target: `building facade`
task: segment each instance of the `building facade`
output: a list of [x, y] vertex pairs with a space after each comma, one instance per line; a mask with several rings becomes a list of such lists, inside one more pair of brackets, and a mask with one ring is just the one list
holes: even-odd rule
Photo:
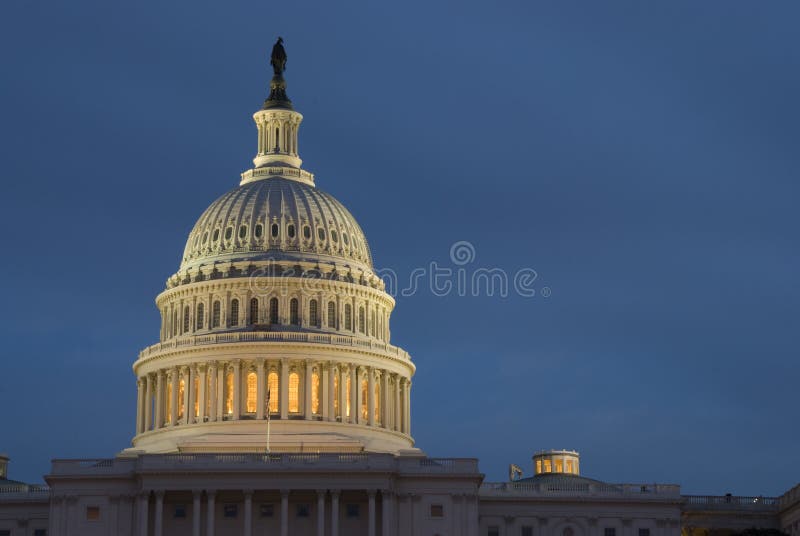
[[331, 195], [317, 188], [314, 175], [302, 167], [298, 145], [301, 118], [288, 97], [283, 72], [287, 57], [279, 40], [271, 56], [274, 73], [268, 98], [253, 116], [258, 131], [254, 167], [241, 175], [240, 184], [216, 200], [202, 213], [188, 237], [180, 266], [155, 301], [162, 318], [158, 341], [141, 352], [133, 365], [138, 395], [133, 444], [111, 459], [54, 460], [45, 488], [8, 480], [7, 458], [0, 458], [0, 536], [325, 535], [340, 536], [665, 536], [726, 534], [755, 526], [800, 536], [800, 493], [796, 488], [781, 498], [684, 497], [676, 484], [609, 484], [581, 476], [580, 459], [575, 451], [547, 451], [534, 455], [532, 477], [522, 478], [517, 467], [505, 483], [486, 483], [475, 459], [434, 459], [415, 446], [411, 433], [410, 395], [415, 366], [409, 354], [391, 343], [390, 322], [395, 303], [375, 272], [367, 239], [351, 213]]

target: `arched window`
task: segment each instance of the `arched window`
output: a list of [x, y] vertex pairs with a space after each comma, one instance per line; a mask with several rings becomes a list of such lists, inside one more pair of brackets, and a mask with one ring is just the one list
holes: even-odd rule
[[360, 306], [359, 311], [358, 321], [359, 323], [359, 330], [361, 333], [365, 333], [365, 319], [364, 308]]
[[230, 322], [231, 326], [237, 326], [239, 322], [239, 300], [234, 298], [231, 302], [230, 318]]
[[296, 372], [291, 372], [288, 379], [289, 383], [288, 400], [288, 409], [289, 413], [299, 413], [300, 410], [299, 405], [299, 374]]
[[255, 226], [254, 234], [256, 238], [261, 238], [263, 234], [263, 227], [260, 223]]
[[256, 373], [251, 371], [247, 375], [246, 379], [247, 383], [246, 411], [249, 413], [255, 413], [257, 408], [257, 386], [258, 382]]
[[339, 372], [340, 371], [336, 370], [331, 372], [334, 376], [333, 400], [334, 406], [334, 417], [341, 417], [339, 400], [340, 396], [339, 387]]
[[311, 237], [311, 230], [309, 226], [307, 225], [306, 224], [303, 228], [303, 235], [306, 240], [310, 239]]
[[368, 410], [368, 382], [366, 378], [361, 380], [361, 415], [362, 419], [367, 419], [369, 415]]
[[317, 300], [313, 299], [309, 301], [309, 322], [311, 326], [316, 327], [319, 325], [318, 311], [318, 307]]
[[197, 305], [196, 316], [196, 329], [199, 330], [203, 329], [204, 325], [204, 305], [205, 304], [201, 303]]
[[292, 298], [290, 301], [290, 323], [293, 325], [299, 325], [299, 304], [297, 298]]
[[269, 406], [269, 413], [277, 413], [279, 410], [279, 377], [276, 371], [271, 371], [268, 375]]
[[230, 240], [232, 236], [233, 230], [233, 228], [231, 227], [227, 227], [225, 231], [225, 240]]
[[164, 422], [168, 424], [172, 423], [171, 422], [172, 408], [172, 399], [171, 395], [172, 391], [172, 381], [171, 379], [166, 382], [166, 388], [164, 410], [165, 408]]
[[290, 239], [296, 238], [295, 237], [295, 225], [291, 224], [287, 226], [287, 234]]
[[189, 331], [190, 323], [190, 310], [189, 306], [185, 306], [184, 311], [183, 328], [183, 332], [185, 333]]
[[199, 397], [200, 385], [200, 378], [196, 376], [194, 380], [194, 386], [193, 384], [194, 394], [194, 403], [193, 414], [196, 419], [200, 417]]
[[250, 303], [250, 309], [249, 313], [250, 317], [250, 325], [258, 323], [258, 312], [259, 306], [257, 298], [251, 298]]
[[225, 374], [225, 413], [229, 415], [233, 415], [233, 404], [234, 382], [234, 375], [232, 371], [228, 370]]
[[218, 328], [220, 325], [221, 307], [219, 301], [214, 301], [212, 307], [212, 315], [211, 324], [212, 322], [211, 328]]
[[272, 238], [277, 238], [279, 234], [279, 227], [277, 223], [273, 223], [271, 226], [271, 234]]
[[336, 328], [336, 306], [335, 302], [331, 301], [328, 304], [328, 316], [327, 320], [329, 328]]
[[270, 316], [269, 320], [271, 324], [279, 324], [279, 319], [278, 298], [274, 297], [270, 299]]
[[381, 398], [381, 385], [379, 381], [376, 381], [374, 387], [374, 406], [375, 404], [374, 413], [374, 420], [377, 422], [382, 422], [380, 417], [381, 413], [381, 408], [380, 404]]
[[178, 408], [178, 418], [181, 419], [184, 417], [185, 412], [184, 397], [186, 386], [186, 382], [184, 378], [180, 378], [178, 385], [178, 402], [177, 400]]
[[352, 329], [352, 318], [351, 305], [349, 304], [345, 304], [345, 329], [349, 331], [353, 330]]
[[349, 374], [346, 379], [345, 387], [346, 393], [345, 407], [346, 417], [349, 418], [351, 414], [351, 407], [352, 393], [351, 388], [352, 390], [351, 379]]
[[241, 225], [239, 231], [239, 237], [240, 239], [244, 239], [247, 235], [247, 226], [245, 225]]
[[312, 413], [316, 415], [320, 415], [320, 398], [319, 394], [320, 384], [320, 380], [319, 373], [315, 370], [312, 374], [312, 390], [311, 397]]

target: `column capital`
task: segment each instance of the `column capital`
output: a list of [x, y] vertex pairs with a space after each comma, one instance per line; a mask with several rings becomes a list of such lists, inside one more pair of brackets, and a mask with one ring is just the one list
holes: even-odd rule
[[315, 491], [319, 494], [317, 495], [323, 497], [326, 495], [327, 491], [326, 489], [319, 489]]
[[155, 490], [154, 493], [157, 499], [162, 501], [165, 494], [165, 490], [161, 489], [157, 490]]
[[290, 491], [291, 490], [285, 489], [281, 489], [280, 492], [282, 500], [284, 498], [288, 498]]
[[243, 489], [242, 491], [243, 495], [247, 498], [251, 498], [254, 492], [254, 490], [252, 489]]
[[336, 497], [337, 498], [340, 496], [341, 490], [337, 489], [333, 489], [329, 490], [332, 497]]
[[367, 494], [369, 498], [373, 498], [376, 496], [377, 490], [375, 489], [368, 489], [367, 492]]
[[192, 493], [193, 498], [199, 500], [201, 497], [203, 492], [199, 489], [194, 489], [193, 488]]
[[210, 500], [214, 498], [216, 494], [216, 490], [206, 490], [206, 495], [209, 500], [210, 498]]

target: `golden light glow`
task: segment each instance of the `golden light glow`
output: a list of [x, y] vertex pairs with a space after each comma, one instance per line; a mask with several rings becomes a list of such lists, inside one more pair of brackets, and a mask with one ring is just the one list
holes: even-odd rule
[[257, 409], [257, 376], [255, 372], [250, 372], [247, 376], [247, 387], [246, 410], [249, 413], [255, 413]]
[[552, 460], [546, 459], [544, 461], [544, 472], [546, 473], [550, 473], [552, 472], [552, 468], [551, 461]]
[[340, 417], [339, 391], [339, 371], [333, 371], [334, 377], [333, 401], [334, 403], [334, 417]]
[[233, 413], [233, 400], [234, 380], [232, 372], [228, 371], [225, 376], [225, 412], [230, 415]]
[[185, 379], [181, 378], [178, 385], [178, 417], [183, 418], [185, 410], [184, 400], [185, 388]]
[[566, 472], [569, 473], [573, 473], [573, 462], [571, 459], [567, 459], [569, 460], [566, 460]]
[[538, 474], [542, 473], [542, 464], [541, 460], [536, 460], [535, 465], [535, 473]]
[[380, 404], [381, 396], [381, 387], [380, 382], [375, 381], [375, 385], [374, 394], [375, 400], [375, 404], [374, 419], [376, 422], [380, 422], [380, 415], [381, 409]]
[[268, 388], [270, 392], [269, 409], [269, 413], [277, 413], [279, 410], [279, 378], [277, 372], [271, 371], [268, 376]]
[[559, 459], [555, 459], [555, 472], [559, 473], [563, 473], [564, 471], [563, 464], [563, 460]]
[[212, 397], [211, 386], [211, 374], [207, 372], [206, 377], [206, 388], [205, 392], [206, 402], [205, 414], [210, 416], [211, 412], [211, 401]]
[[318, 372], [312, 372], [312, 391], [311, 395], [312, 407], [312, 413], [318, 415], [320, 412], [320, 399], [319, 394], [320, 380]]
[[199, 377], [195, 377], [194, 384], [194, 417], [199, 417], [199, 397], [200, 381]]
[[348, 376], [346, 379], [346, 417], [350, 418], [351, 412], [351, 378]]
[[167, 423], [171, 423], [171, 404], [172, 382], [168, 381], [166, 384], [165, 409], [165, 417], [164, 421]]
[[299, 413], [299, 373], [293, 372], [289, 374], [288, 408], [290, 413]]
[[366, 379], [362, 379], [361, 386], [361, 415], [363, 419], [367, 419], [369, 414], [368, 411], [368, 382]]

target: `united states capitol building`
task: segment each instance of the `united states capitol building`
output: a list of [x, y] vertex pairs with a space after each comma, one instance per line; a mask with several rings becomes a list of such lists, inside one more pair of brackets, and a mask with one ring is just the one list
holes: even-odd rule
[[475, 458], [429, 458], [412, 438], [410, 404], [415, 363], [409, 354], [391, 341], [390, 321], [395, 302], [374, 270], [367, 238], [350, 212], [331, 195], [317, 188], [315, 176], [301, 166], [298, 132], [303, 117], [288, 98], [283, 72], [287, 57], [279, 41], [272, 54], [273, 77], [268, 98], [253, 116], [257, 129], [257, 154], [238, 186], [219, 197], [200, 216], [187, 239], [181, 263], [155, 301], [162, 317], [158, 342], [142, 350], [133, 364], [138, 397], [133, 445], [109, 459], [54, 459], [44, 487], [13, 481], [8, 457], [0, 457], [0, 536], [279, 536], [726, 536], [754, 528], [800, 536], [800, 485], [779, 497], [685, 496], [676, 484], [606, 483], [586, 477], [577, 451], [558, 450], [532, 452], [531, 467], [511, 468], [506, 482], [486, 482]]

